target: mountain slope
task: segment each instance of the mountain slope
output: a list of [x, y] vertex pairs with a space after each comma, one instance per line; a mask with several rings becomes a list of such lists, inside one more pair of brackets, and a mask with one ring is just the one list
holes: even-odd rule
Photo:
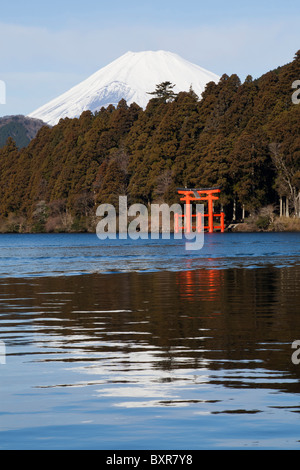
[[128, 52], [65, 93], [29, 114], [29, 117], [40, 119], [51, 125], [55, 125], [62, 117], [79, 117], [83, 111], [88, 110], [94, 112], [111, 104], [116, 105], [121, 99], [125, 99], [129, 105], [134, 102], [145, 108], [151, 96], [146, 93], [154, 91], [157, 84], [168, 81], [176, 85], [174, 91], [188, 91], [191, 86], [196, 94], [200, 97], [208, 82], [219, 82], [219, 76], [187, 61], [176, 54], [164, 51], [147, 51], [138, 53]]
[[0, 118], [0, 147], [3, 147], [6, 143], [8, 138], [11, 137], [16, 143], [17, 147], [21, 148], [26, 147], [29, 143], [36, 135], [40, 128], [47, 124], [40, 120], [27, 117], [20, 115], [14, 115], [12, 116], [5, 116]]

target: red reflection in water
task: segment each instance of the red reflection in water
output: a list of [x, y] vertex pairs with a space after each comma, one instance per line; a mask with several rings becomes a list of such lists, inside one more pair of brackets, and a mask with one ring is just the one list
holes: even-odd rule
[[179, 272], [177, 276], [177, 283], [180, 296], [188, 300], [199, 300], [199, 298], [206, 301], [220, 301], [221, 297], [221, 288], [223, 284], [224, 276], [223, 271], [214, 269], [207, 269], [205, 270], [191, 270]]

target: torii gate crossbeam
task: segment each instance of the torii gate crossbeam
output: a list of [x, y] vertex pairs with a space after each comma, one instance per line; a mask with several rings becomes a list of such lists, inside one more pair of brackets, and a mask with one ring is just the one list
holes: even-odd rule
[[[193, 228], [191, 222], [193, 216], [192, 211], [191, 203], [195, 201], [208, 201], [208, 214], [204, 214], [204, 217], [208, 217], [208, 225], [203, 224], [205, 229], [207, 229], [209, 233], [213, 233], [215, 230], [219, 230], [223, 233], [225, 229], [225, 215], [223, 211], [219, 214], [214, 214], [214, 201], [219, 200], [220, 188], [197, 188], [189, 189], [185, 188], [183, 189], [179, 188], [178, 191], [179, 195], [183, 196], [180, 200], [184, 202], [186, 206], [186, 211], [184, 216], [181, 217], [186, 217], [186, 232], [190, 234]], [[178, 216], [175, 222], [175, 231], [177, 232], [184, 227], [179, 227]], [[214, 225], [214, 217], [220, 217], [220, 225]], [[198, 219], [196, 227], [198, 231], [202, 226]]]

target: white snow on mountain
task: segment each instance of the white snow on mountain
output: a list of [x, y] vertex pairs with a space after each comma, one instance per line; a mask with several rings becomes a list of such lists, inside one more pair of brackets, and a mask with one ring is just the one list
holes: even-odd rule
[[191, 87], [200, 98], [208, 82], [218, 82], [220, 77], [182, 58], [178, 55], [167, 51], [146, 51], [144, 52], [128, 52], [108, 65], [98, 71], [85, 80], [58, 97], [29, 114], [29, 117], [39, 119], [50, 125], [55, 125], [62, 118], [68, 117], [70, 118], [79, 117], [83, 111], [89, 110], [93, 113], [111, 104], [116, 106], [121, 99], [125, 99], [128, 105], [134, 102], [144, 108], [152, 97], [148, 93], [154, 91], [157, 85], [165, 81], [175, 84], [174, 91], [177, 93], [181, 91], [188, 91]]

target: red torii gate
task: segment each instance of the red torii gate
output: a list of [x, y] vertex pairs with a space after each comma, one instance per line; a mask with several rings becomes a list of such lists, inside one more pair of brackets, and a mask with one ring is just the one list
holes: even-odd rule
[[[184, 202], [186, 206], [186, 210], [185, 214], [180, 217], [186, 217], [186, 232], [191, 233], [192, 229], [195, 228], [199, 231], [203, 228], [208, 230], [209, 233], [213, 233], [215, 230], [219, 230], [223, 233], [225, 229], [225, 215], [223, 211], [219, 214], [214, 214], [214, 201], [219, 200], [219, 196], [216, 195], [221, 192], [221, 188], [212, 188], [180, 189], [179, 187], [178, 192], [179, 194], [184, 196], [180, 200]], [[204, 223], [202, 228], [201, 214], [198, 215], [197, 226], [193, 227], [191, 224], [192, 217], [197, 217], [196, 215], [192, 215], [192, 211], [191, 202], [195, 201], [208, 201], [208, 214], [204, 214], [204, 217], [208, 217], [208, 226]], [[179, 227], [179, 216], [180, 215], [176, 214], [175, 221], [175, 232], [178, 233], [183, 227]], [[214, 225], [214, 217], [220, 217], [220, 225]]]

